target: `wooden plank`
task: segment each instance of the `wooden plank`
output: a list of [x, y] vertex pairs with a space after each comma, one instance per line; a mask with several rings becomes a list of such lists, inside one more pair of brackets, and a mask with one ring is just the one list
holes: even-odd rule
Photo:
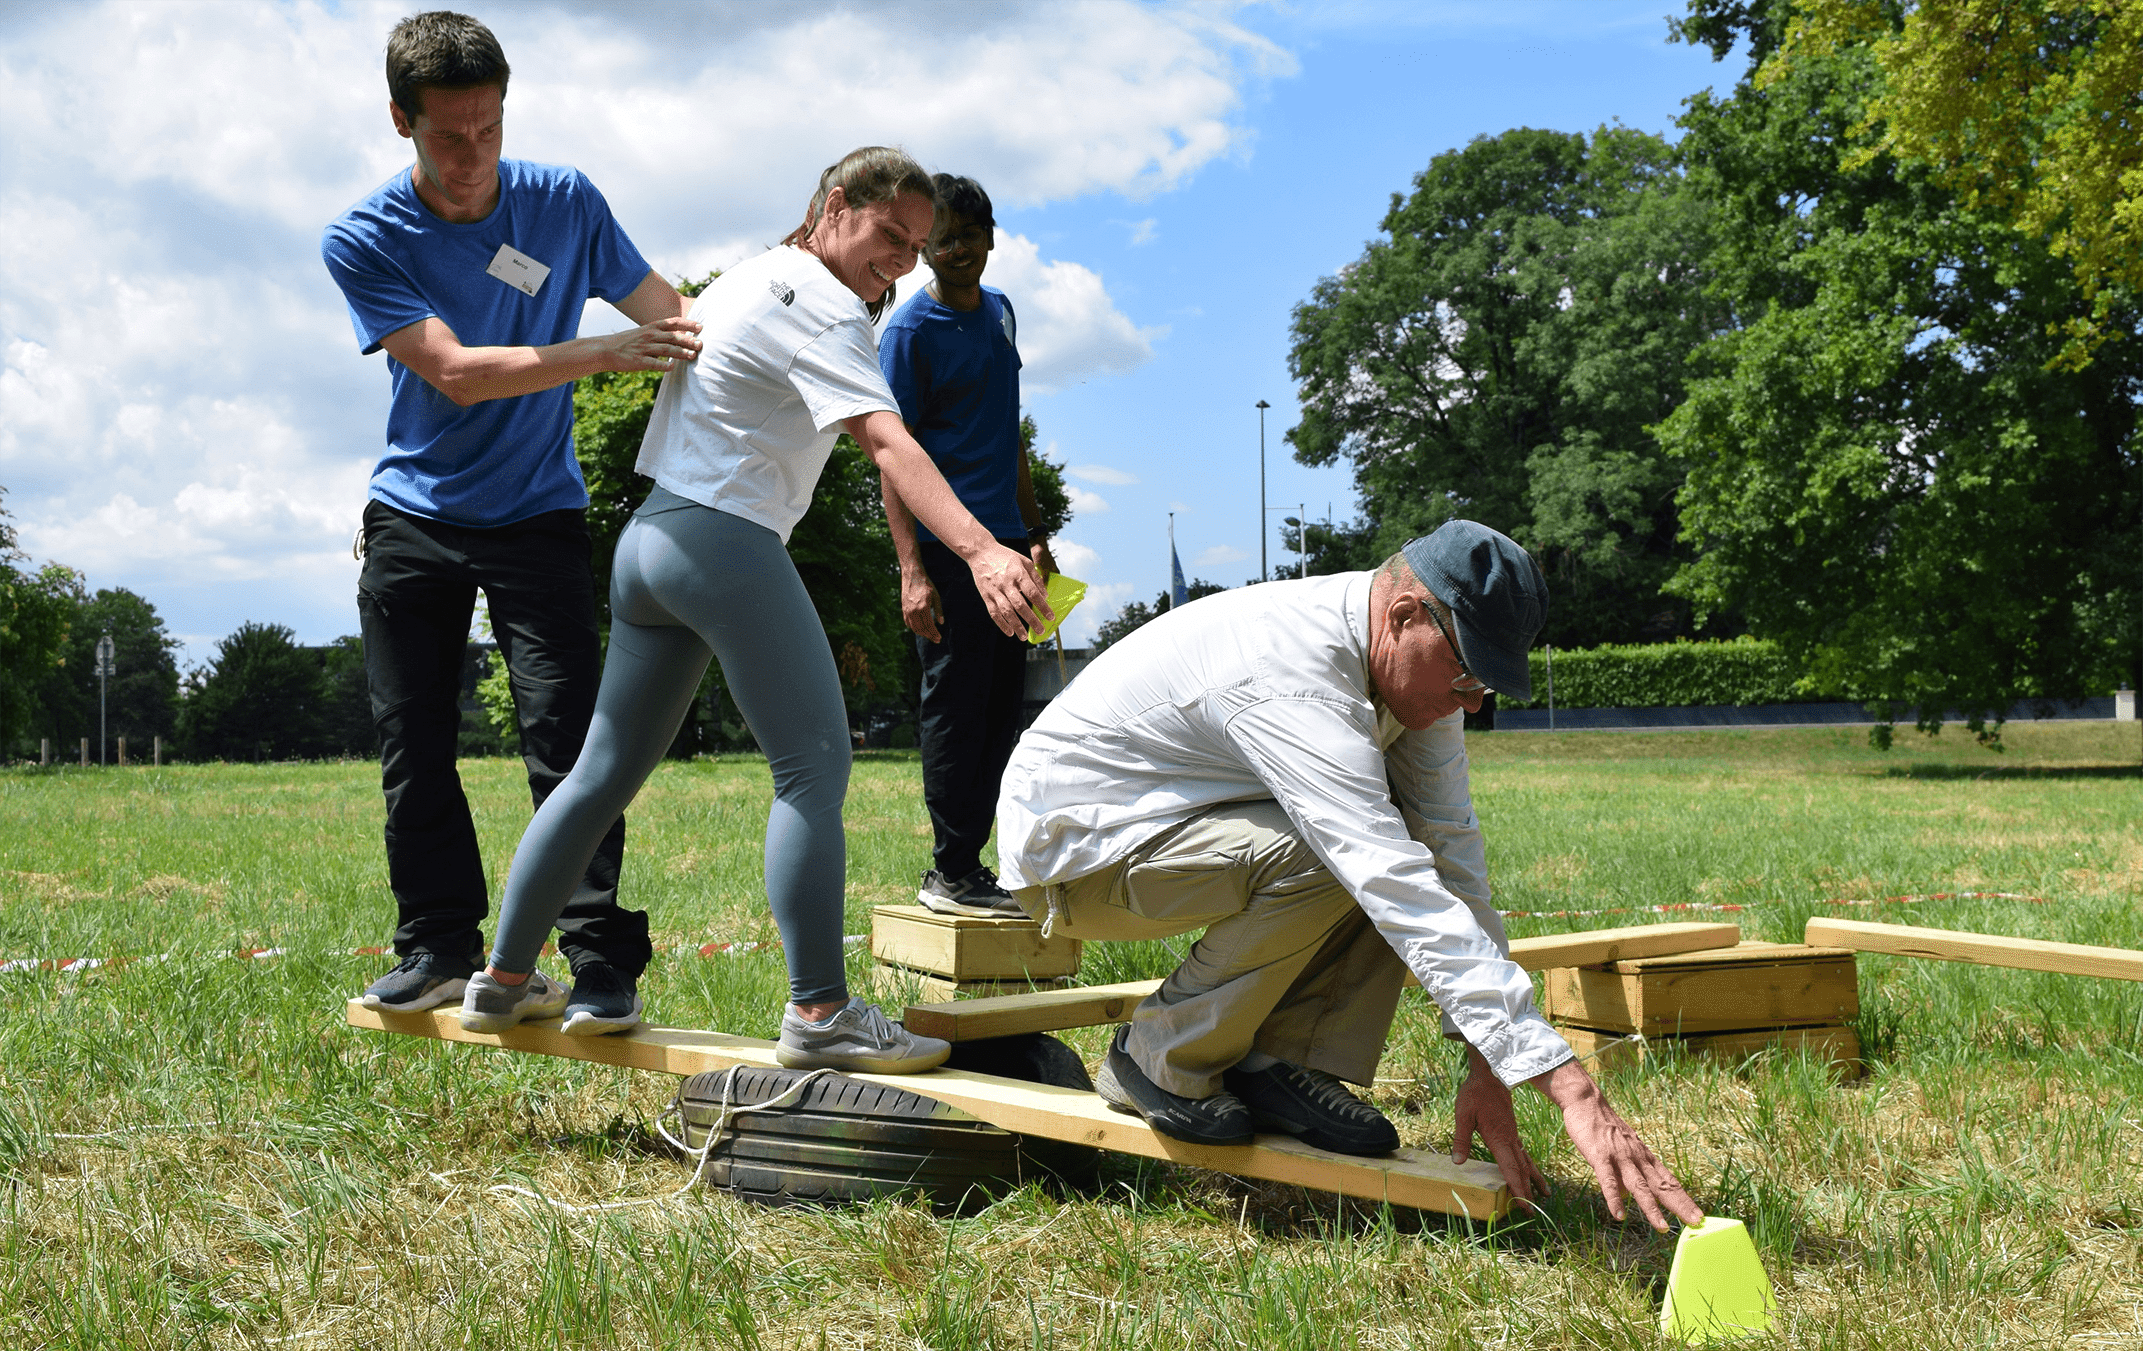
[[1625, 1034], [1641, 1032], [1649, 1036], [1738, 1031], [1844, 1022], [1858, 1013], [1858, 980], [1853, 955], [1844, 949], [1770, 944], [1744, 944], [1737, 947], [1659, 958], [1619, 961], [1606, 967], [1559, 968], [1547, 972], [1543, 984], [1543, 1010], [1552, 1020]]
[[1598, 964], [1626, 959], [1730, 947], [1741, 941], [1738, 924], [1682, 922], [1588, 931], [1511, 940], [1511, 958], [1528, 971]]
[[[1401, 1150], [1382, 1158], [1355, 1158], [1323, 1152], [1285, 1136], [1263, 1135], [1251, 1146], [1220, 1147], [1189, 1144], [1159, 1134], [1138, 1117], [1111, 1110], [1093, 1093], [942, 1068], [922, 1075], [890, 1076], [859, 1074], [849, 1076], [934, 1098], [1005, 1130], [1399, 1205], [1478, 1219], [1500, 1218], [1510, 1211], [1510, 1192], [1493, 1163], [1477, 1160], [1455, 1165], [1442, 1151]], [[566, 1037], [556, 1020], [527, 1024], [497, 1035], [463, 1031], [454, 1007], [402, 1015], [372, 1011], [351, 999], [345, 1009], [350, 1026], [685, 1075], [736, 1065], [775, 1066], [774, 1042], [710, 1032], [647, 1026], [622, 1035]]]
[[1775, 1047], [1791, 1052], [1805, 1049], [1814, 1057], [1827, 1059], [1848, 1078], [1858, 1078], [1863, 1071], [1857, 1033], [1850, 1027], [1832, 1026], [1733, 1032], [1683, 1037], [1637, 1037], [1606, 1030], [1561, 1026], [1557, 1028], [1588, 1068], [1602, 1071], [1635, 1063], [1671, 1050], [1713, 1059], [1739, 1059]]
[[1044, 1032], [1128, 1021], [1135, 1005], [1160, 987], [1159, 979], [1045, 992], [907, 1006], [903, 1022], [911, 1031], [952, 1041], [964, 1041], [1034, 1032]]
[[2143, 980], [2143, 951], [1861, 921], [1817, 917], [1806, 922], [1807, 941], [1867, 952], [2113, 979]]
[[873, 956], [882, 962], [936, 975], [955, 981], [1039, 979], [1076, 974], [1081, 958], [1081, 941], [1057, 935], [1044, 940], [1039, 923], [1026, 919], [992, 919], [938, 914], [918, 905], [874, 906], [871, 942]]
[[[921, 1034], [957, 1041], [1041, 1031], [1053, 1031], [1129, 1020], [1132, 1006], [1158, 988], [1160, 981], [1153, 980], [1034, 994], [1012, 994], [995, 998], [908, 1005], [903, 1022]], [[1531, 970], [1730, 945], [1738, 940], [1740, 929], [1734, 924], [1680, 923], [1605, 930], [1513, 940], [1512, 959]], [[1409, 973], [1408, 985], [1419, 985]]]

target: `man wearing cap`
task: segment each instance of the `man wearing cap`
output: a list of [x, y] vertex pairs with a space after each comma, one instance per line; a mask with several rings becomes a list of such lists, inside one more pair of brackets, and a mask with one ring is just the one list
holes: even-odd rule
[[1483, 1140], [1518, 1199], [1529, 1202], [1547, 1183], [1519, 1140], [1509, 1089], [1529, 1082], [1562, 1107], [1565, 1127], [1619, 1219], [1626, 1193], [1659, 1229], [1667, 1211], [1694, 1224], [1702, 1211], [1610, 1105], [1539, 1011], [1490, 901], [1481, 831], [1471, 806], [1462, 720], [1492, 688], [1528, 697], [1527, 651], [1546, 618], [1547, 589], [1536, 563], [1510, 539], [1474, 522], [1454, 521], [1408, 545], [1375, 570], [1248, 587], [1177, 608], [1108, 649], [1023, 735], [1004, 778], [997, 818], [1001, 875], [1026, 912], [1067, 937], [1108, 940], [1155, 939], [1204, 930], [1183, 961], [1112, 1042], [1096, 1084], [1104, 1099], [1178, 1139], [1217, 1145], [1249, 1143], [1255, 1130], [1281, 1131], [1334, 1151], [1373, 1156], [1398, 1146], [1393, 1125], [1344, 1085], [1371, 1083], [1408, 968], [1442, 1010], [1444, 1034], [1467, 1041], [1470, 1072], [1456, 1095], [1456, 1159]]

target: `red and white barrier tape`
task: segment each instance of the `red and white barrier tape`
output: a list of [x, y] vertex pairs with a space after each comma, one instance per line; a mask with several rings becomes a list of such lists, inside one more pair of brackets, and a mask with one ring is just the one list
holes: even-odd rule
[[[1515, 910], [1498, 912], [1505, 918], [1575, 918], [1630, 914], [1730, 913], [1783, 903], [1776, 901], [1753, 901], [1744, 903], [1713, 903], [1693, 902], [1659, 905], [1542, 912]], [[1874, 899], [1825, 898], [1820, 904], [1844, 907], [1863, 907], [1918, 904], [1923, 902], [1974, 899], [2003, 899], [2043, 905], [2052, 903], [2046, 899], [2013, 893], [1967, 891], [1952, 893], [1933, 893]]]

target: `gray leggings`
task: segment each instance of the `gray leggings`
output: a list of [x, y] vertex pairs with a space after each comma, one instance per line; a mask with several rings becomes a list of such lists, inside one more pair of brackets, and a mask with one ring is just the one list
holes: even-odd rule
[[779, 537], [762, 525], [690, 502], [658, 486], [627, 526], [616, 549], [611, 594], [613, 621], [596, 706], [584, 748], [570, 774], [537, 811], [517, 851], [503, 898], [491, 963], [505, 972], [528, 972], [609, 825], [620, 815], [672, 744], [711, 657], [717, 658], [730, 693], [768, 759], [776, 791], [764, 844], [766, 894], [785, 946], [793, 1002], [805, 1004], [846, 998], [843, 956], [845, 845], [842, 811], [851, 763], [850, 734], [834, 659], [817, 613]]

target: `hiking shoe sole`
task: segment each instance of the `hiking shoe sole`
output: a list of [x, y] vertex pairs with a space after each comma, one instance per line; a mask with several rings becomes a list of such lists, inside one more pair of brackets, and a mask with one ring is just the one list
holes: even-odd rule
[[636, 1027], [642, 1022], [643, 1000], [635, 995], [629, 1014], [602, 1016], [590, 1009], [569, 1007], [561, 1030], [567, 1035], [587, 1037], [611, 1034]]

